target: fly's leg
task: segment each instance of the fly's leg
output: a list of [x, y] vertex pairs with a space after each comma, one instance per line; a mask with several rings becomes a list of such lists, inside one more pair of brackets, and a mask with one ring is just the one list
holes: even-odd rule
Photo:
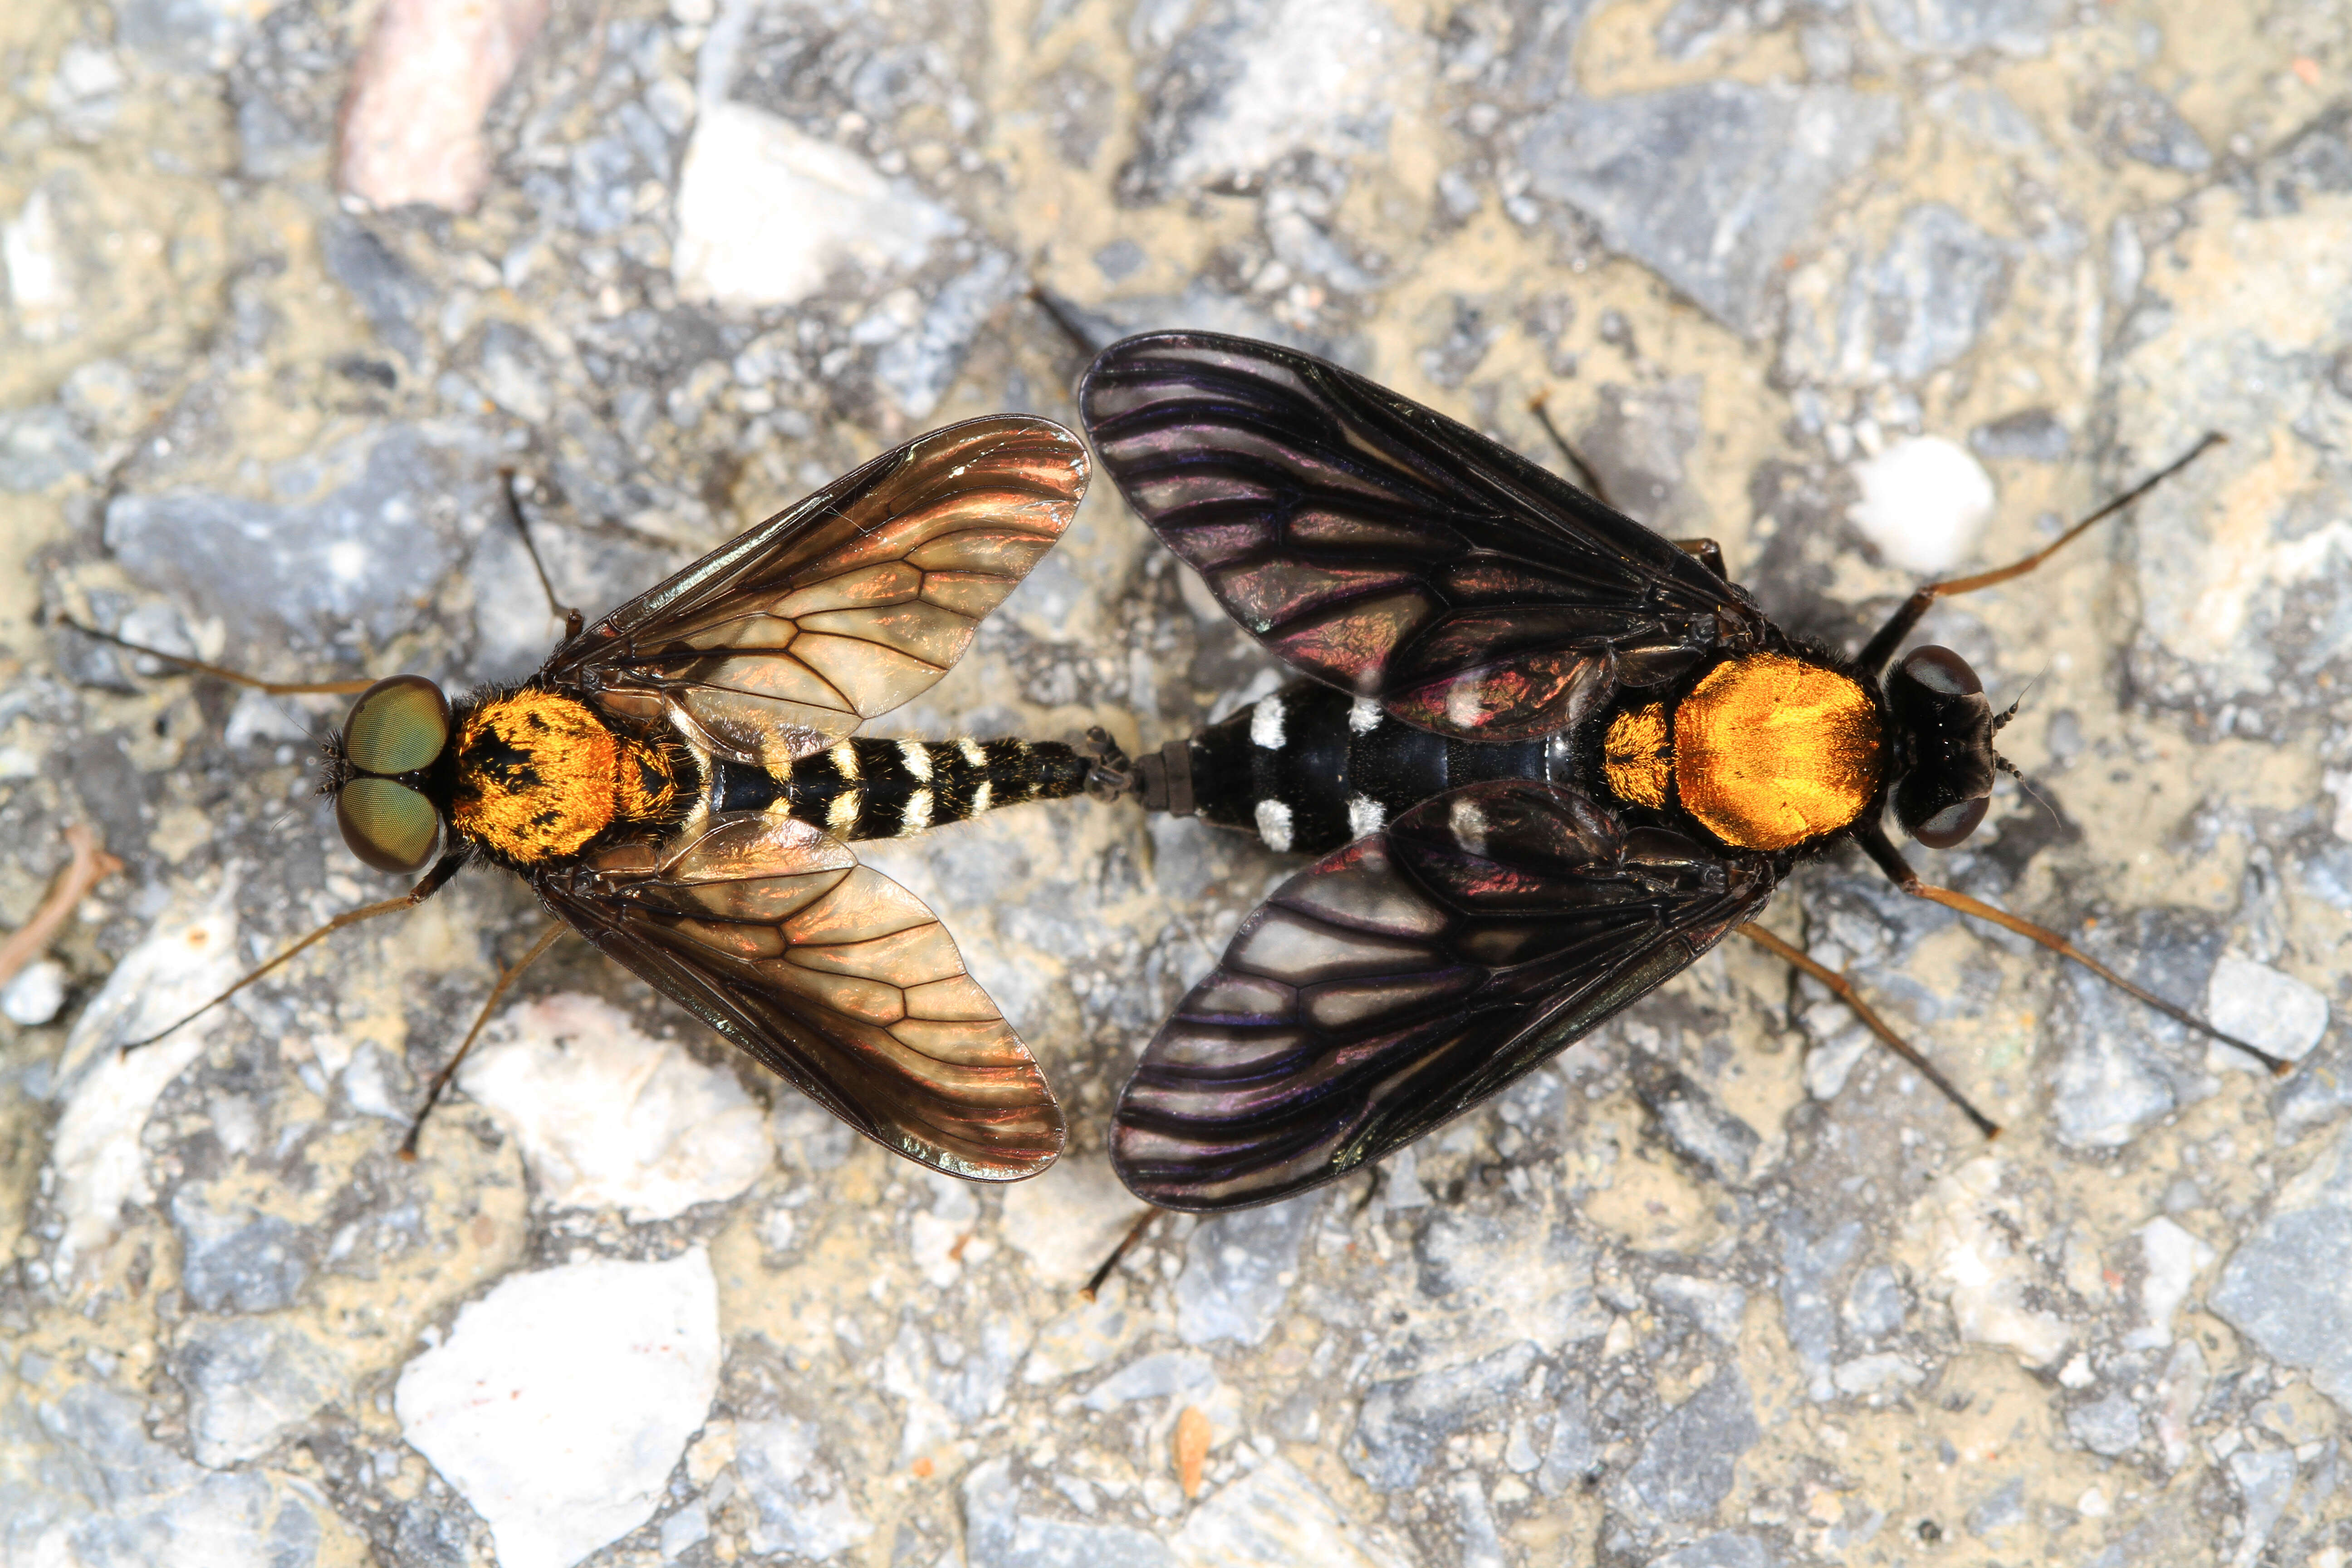
[[124, 1054], [163, 1038], [282, 965], [311, 945], [342, 929], [382, 915], [413, 909], [443, 888], [464, 864], [464, 855], [454, 853], [444, 856], [407, 894], [348, 910], [314, 930], [245, 975], [218, 994], [156, 1033], [122, 1045], [119, 1049]]
[[1921, 586], [1873, 637], [1857, 658], [1861, 667], [1874, 676], [1883, 675], [1900, 645], [1936, 600], [1988, 588], [2028, 574], [2096, 523], [2122, 510], [2178, 473], [2213, 447], [2226, 443], [2226, 436], [2210, 431], [2189, 451], [2147, 479], [2092, 511], [2047, 545], [2006, 567]]
[[1548, 394], [1538, 393], [1529, 401], [1529, 409], [1574, 476], [1578, 487], [1604, 505], [1619, 510], [1599, 474], [1582, 455], [1570, 443], [1552, 418], [1548, 408]]
[[577, 637], [583, 624], [583, 614], [576, 607], [564, 605], [559, 600], [530, 531], [521, 505], [517, 471], [510, 468], [501, 468], [499, 478], [508, 518], [516, 531], [530, 560], [552, 614], [566, 622], [565, 640]]
[[1849, 981], [1759, 924], [1751, 923], [1736, 928], [1738, 931], [1828, 987], [1882, 1043], [1885, 1044], [1944, 1095], [1988, 1139], [1997, 1138], [2001, 1128], [1976, 1108], [1945, 1075], [1880, 1018]]
[[1155, 1205], [1146, 1207], [1111, 1253], [1095, 1271], [1080, 1291], [1081, 1300], [1090, 1303], [1095, 1300], [1101, 1288], [1125, 1256], [1132, 1249], [1157, 1218], [1168, 1211]]
[[374, 678], [364, 677], [319, 682], [274, 682], [223, 667], [145, 646], [83, 624], [68, 616], [59, 616], [60, 623], [80, 634], [134, 653], [151, 657], [182, 668], [271, 695], [320, 694], [357, 694], [375, 684]]
[[425, 1100], [397, 1152], [403, 1161], [414, 1162], [417, 1157], [417, 1144], [424, 1123], [476, 1041], [496, 1005], [525, 967], [543, 954], [570, 927], [559, 922], [551, 924], [520, 960], [502, 971], [459, 1047], [431, 1080]]
[[2292, 1070], [2294, 1064], [2237, 1037], [2129, 981], [2052, 931], [1958, 891], [1926, 882], [1913, 870], [1879, 825], [1874, 823], [1857, 832], [1856, 840], [1903, 892], [2007, 929], [2076, 963], [2120, 990], [2192, 1031], [2250, 1056], [2281, 1077]]

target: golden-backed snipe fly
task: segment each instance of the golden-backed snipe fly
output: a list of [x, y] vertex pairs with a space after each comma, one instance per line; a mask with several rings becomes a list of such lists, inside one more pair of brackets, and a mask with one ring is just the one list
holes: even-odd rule
[[1263, 902], [1150, 1043], [1118, 1104], [1110, 1145], [1117, 1172], [1149, 1204], [1206, 1212], [1267, 1203], [1335, 1179], [1405, 1145], [1514, 1081], [1740, 931], [1826, 982], [1990, 1134], [1998, 1130], [1871, 1013], [1844, 981], [1752, 922], [1796, 863], [1843, 840], [1856, 843], [1903, 891], [2006, 927], [2073, 959], [2180, 1023], [2280, 1068], [2284, 1065], [2121, 978], [2052, 931], [1916, 876], [1881, 824], [1885, 811], [1924, 845], [1957, 846], [1986, 816], [2002, 723], [1967, 662], [1942, 647], [1897, 650], [1934, 601], [2016, 578], [2165, 476], [2161, 473], [2013, 565], [1920, 588], [1852, 659], [1788, 635], [1734, 582], [1710, 541], [1670, 542], [1494, 441], [1349, 372], [1280, 346], [1203, 333], [1161, 332], [1116, 342], [1086, 373], [1079, 405], [1100, 459], [1133, 508], [1253, 636], [1304, 679], [1135, 763], [1126, 775], [1147, 805], [1255, 832], [1273, 849], [1322, 856]]
[[[278, 684], [201, 664], [193, 668], [274, 692], [359, 691], [343, 729], [327, 743], [326, 792], [350, 850], [377, 871], [424, 875], [406, 894], [341, 914], [242, 979], [210, 1007], [333, 931], [423, 902], [470, 863], [502, 868], [524, 879], [557, 921], [496, 985], [482, 1017], [520, 969], [569, 928], [866, 1136], [924, 1165], [975, 1180], [1013, 1180], [1043, 1171], [1065, 1145], [1064, 1116], [1029, 1052], [964, 966], [940, 920], [905, 888], [856, 860], [850, 841], [910, 834], [1015, 802], [1070, 797], [1089, 786], [1090, 763], [1068, 746], [1014, 740], [928, 742], [856, 738], [852, 731], [929, 688], [967, 649], [978, 622], [1004, 599], [1069, 525], [1089, 477], [1084, 446], [1069, 431], [1041, 418], [1000, 416], [945, 427], [877, 458], [588, 626], [567, 609], [568, 635], [528, 680], [451, 699], [425, 678]], [[429, 1109], [475, 1036], [471, 1032], [425, 1098]]]

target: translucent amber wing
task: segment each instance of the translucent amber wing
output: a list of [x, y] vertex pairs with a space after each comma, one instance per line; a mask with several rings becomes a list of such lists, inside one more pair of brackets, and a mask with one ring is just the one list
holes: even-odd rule
[[950, 935], [922, 901], [818, 828], [782, 816], [745, 813], [719, 817], [698, 837], [649, 857], [640, 845], [540, 879], [541, 897], [592, 942], [864, 1134], [924, 1165], [972, 1180], [1010, 1181], [1039, 1173], [1061, 1152], [1066, 1132], [1060, 1109], [1029, 1052], [964, 966]]
[[1147, 1047], [1115, 1110], [1110, 1152], [1122, 1180], [1145, 1201], [1183, 1210], [1222, 1210], [1270, 1202], [1335, 1179], [1409, 1143], [1510, 1083], [1681, 970], [1761, 908], [1774, 885], [1768, 859], [1721, 855], [1674, 833], [1623, 827], [1583, 796], [1546, 784], [1476, 784], [1431, 800], [1287, 880], [1244, 922], [1216, 968], [1185, 997]]
[[756, 762], [781, 744], [791, 754], [815, 749], [908, 700], [937, 680], [966, 650], [979, 621], [998, 605], [1069, 526], [1089, 473], [1084, 445], [1069, 431], [1043, 418], [1009, 416], [970, 421], [925, 435], [883, 455], [744, 534], [585, 629], [552, 655], [543, 675], [635, 720], [672, 713], [723, 753]]
[[1762, 627], [1748, 597], [1674, 544], [1485, 437], [1338, 366], [1276, 345], [1202, 332], [1160, 332], [1129, 339], [1103, 351], [1082, 382], [1078, 400], [1090, 437], [1126, 499], [1170, 548], [1198, 570], [1227, 612], [1294, 669], [1381, 704], [1405, 722], [1461, 739], [1517, 742], [1568, 729], [1597, 710], [1617, 688], [1669, 681], [1716, 644]]

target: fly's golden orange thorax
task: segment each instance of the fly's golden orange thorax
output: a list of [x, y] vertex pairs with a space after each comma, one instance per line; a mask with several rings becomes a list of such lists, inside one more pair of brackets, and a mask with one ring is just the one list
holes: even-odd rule
[[1675, 780], [1682, 805], [1727, 845], [1762, 851], [1778, 851], [1851, 825], [1877, 793], [1883, 772], [1881, 721], [1868, 693], [1848, 675], [1786, 655], [1764, 654], [1727, 661], [1707, 673], [1676, 708], [1674, 725]]
[[575, 854], [616, 821], [658, 821], [669, 814], [677, 797], [677, 768], [664, 751], [617, 736], [592, 710], [569, 697], [528, 689], [485, 702], [467, 715], [459, 730], [452, 816], [457, 830], [510, 860], [530, 865]]
[[1620, 800], [1657, 809], [1666, 804], [1669, 780], [1680, 805], [1727, 845], [1771, 853], [1846, 827], [1858, 817], [1880, 788], [1884, 771], [1881, 720], [1868, 693], [1847, 674], [1786, 655], [1772, 653], [1729, 659], [1711, 669], [1671, 711], [1655, 702], [1618, 712], [1603, 732], [1601, 763], [1604, 781]]

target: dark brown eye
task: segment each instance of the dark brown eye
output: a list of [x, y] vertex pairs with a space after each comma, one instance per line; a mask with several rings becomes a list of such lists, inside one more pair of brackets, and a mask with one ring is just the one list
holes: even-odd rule
[[1927, 644], [1910, 651], [1902, 661], [1902, 672], [1930, 691], [1951, 696], [1962, 696], [1982, 692], [1982, 683], [1969, 664], [1951, 649]]
[[438, 836], [439, 817], [431, 803], [416, 791], [391, 779], [359, 777], [348, 780], [337, 793], [336, 810], [338, 824], [348, 848], [368, 867], [388, 873], [411, 873], [423, 868], [431, 858]]
[[1926, 819], [1912, 829], [1913, 837], [1931, 848], [1948, 849], [1964, 841], [1981, 824], [1989, 806], [1989, 797], [1978, 796], [1953, 804]]
[[362, 773], [399, 774], [425, 767], [439, 756], [448, 736], [450, 713], [447, 700], [436, 685], [420, 676], [404, 675], [383, 679], [368, 689], [355, 701], [342, 734], [345, 758]]

